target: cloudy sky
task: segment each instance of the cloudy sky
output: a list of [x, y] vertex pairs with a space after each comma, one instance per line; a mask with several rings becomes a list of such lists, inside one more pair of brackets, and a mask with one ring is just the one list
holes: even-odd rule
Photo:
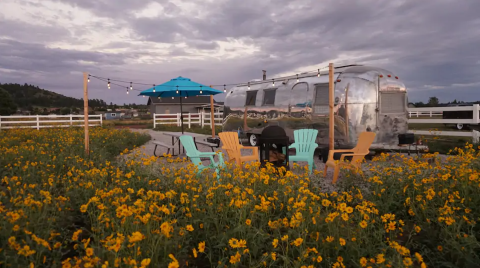
[[[262, 77], [262, 69], [267, 70], [267, 77], [315, 70], [332, 62], [337, 64], [354, 63], [377, 66], [388, 69], [400, 77], [408, 85], [410, 101], [427, 101], [429, 96], [437, 96], [441, 101], [460, 100], [480, 100], [480, 0], [294, 0], [243, 0], [239, 1], [215, 0], [192, 1], [188, 0], [0, 0], [0, 82], [30, 83], [68, 96], [82, 97], [82, 72], [109, 78], [155, 84], [160, 84], [180, 75], [207, 85], [244, 82]], [[116, 103], [143, 103], [146, 99], [125, 94], [125, 89], [114, 86], [109, 90], [104, 82], [93, 79], [89, 86], [90, 98], [99, 98]]]

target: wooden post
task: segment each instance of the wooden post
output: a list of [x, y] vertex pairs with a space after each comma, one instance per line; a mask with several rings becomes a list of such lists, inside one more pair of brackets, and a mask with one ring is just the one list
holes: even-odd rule
[[334, 150], [334, 130], [335, 126], [334, 125], [334, 67], [333, 63], [330, 63], [329, 66], [329, 150]]
[[212, 134], [212, 138], [215, 138], [215, 129], [214, 112], [214, 100], [213, 95], [210, 95], [211, 114], [211, 122]]
[[476, 124], [480, 123], [480, 109], [479, 104], [474, 104], [472, 108], [473, 108], [473, 123]]
[[345, 126], [346, 140], [348, 144], [349, 142], [349, 119], [348, 102], [348, 96], [349, 84], [348, 84], [345, 90]]
[[244, 127], [244, 131], [245, 133], [248, 129], [247, 120], [247, 114], [248, 116], [247, 111], [247, 106], [245, 106], [244, 113], [244, 124], [243, 129]]
[[88, 113], [88, 73], [84, 72], [84, 88], [83, 86], [84, 92], [84, 121], [85, 141], [85, 152], [88, 157], [89, 153], [89, 132]]

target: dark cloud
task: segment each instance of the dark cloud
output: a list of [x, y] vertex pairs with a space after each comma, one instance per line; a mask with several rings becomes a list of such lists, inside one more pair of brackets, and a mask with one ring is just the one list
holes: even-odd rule
[[66, 72], [75, 71], [87, 62], [104, 66], [123, 64], [128, 56], [121, 54], [110, 54], [53, 48], [49, 48], [43, 45], [34, 43], [26, 43], [10, 40], [0, 40], [0, 68], [21, 71], [32, 71], [48, 73]]
[[34, 25], [17, 20], [2, 19], [0, 16], [0, 37], [7, 36], [15, 40], [27, 40], [31, 42], [46, 43], [58, 41], [68, 41], [71, 37], [69, 30], [60, 26], [47, 26], [38, 24]]
[[[407, 0], [392, 1], [370, 0], [357, 1], [341, 0], [325, 0], [320, 2], [311, 0], [281, 1], [266, 0], [220, 1], [190, 1], [186, 11], [185, 2], [160, 0], [127, 0], [123, 1], [105, 0], [55, 0], [79, 8], [89, 10], [96, 16], [111, 20], [115, 22], [99, 21], [87, 28], [55, 26], [38, 26], [15, 21], [7, 21], [8, 27], [0, 27], [0, 38], [5, 37], [10, 40], [0, 39], [0, 75], [14, 80], [30, 72], [41, 72], [47, 77], [83, 69], [108, 76], [112, 75], [145, 81], [163, 82], [180, 75], [189, 77], [202, 83], [219, 84], [241, 82], [261, 77], [261, 70], [266, 68], [268, 77], [340, 58], [352, 58], [354, 62], [373, 65], [391, 70], [403, 79], [410, 91], [410, 100], [427, 100], [429, 96], [438, 96], [442, 102], [454, 99], [480, 100], [480, 95], [477, 89], [480, 85], [480, 53], [478, 47], [480, 40], [480, 0], [427, 0], [423, 1]], [[132, 33], [123, 41], [113, 41], [108, 44], [95, 46], [95, 50], [121, 49], [122, 53], [103, 53], [92, 51], [83, 51], [52, 49], [41, 46], [60, 40], [67, 42], [98, 30], [113, 32], [128, 29]], [[208, 53], [220, 49], [219, 42], [235, 39], [259, 49], [253, 54], [246, 54], [234, 59], [208, 57], [203, 61], [188, 59], [194, 48]], [[163, 6], [163, 10], [156, 18], [135, 18], [135, 12], [144, 9], [153, 1]], [[49, 88], [69, 92], [67, 88], [42, 80], [41, 76], [35, 76], [39, 83], [48, 84]], [[107, 101], [119, 98], [127, 101], [133, 97], [111, 95], [102, 91]], [[132, 64], [136, 59], [152, 57], [149, 64]], [[166, 43], [171, 45], [166, 49], [153, 48], [151, 43]], [[226, 47], [226, 52], [237, 53], [242, 49]], [[69, 74], [65, 77], [78, 79], [79, 73]], [[94, 65], [82, 65], [84, 61], [94, 62]], [[42, 18], [48, 22], [55, 18]], [[87, 42], [81, 38], [76, 41]], [[179, 46], [183, 42], [187, 47]]]

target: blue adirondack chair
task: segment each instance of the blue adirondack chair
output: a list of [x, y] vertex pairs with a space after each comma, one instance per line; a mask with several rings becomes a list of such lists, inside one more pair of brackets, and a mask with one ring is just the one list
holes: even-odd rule
[[[217, 154], [214, 152], [200, 152], [196, 147], [192, 136], [187, 135], [183, 135], [179, 138], [184, 148], [185, 148], [187, 157], [189, 157], [193, 164], [195, 164], [198, 168], [198, 175], [205, 169], [210, 168], [214, 168], [218, 176], [219, 173], [219, 168], [224, 166], [223, 154], [221, 153], [218, 154], [219, 159], [218, 162], [215, 162], [214, 157]], [[201, 158], [210, 158], [210, 165], [203, 165]]]
[[294, 136], [295, 142], [288, 147], [296, 149], [296, 155], [288, 157], [291, 162], [298, 162], [303, 161], [308, 162], [309, 171], [310, 175], [315, 167], [314, 160], [314, 155], [315, 149], [319, 146], [315, 141], [319, 130], [313, 129], [302, 129], [294, 131]]

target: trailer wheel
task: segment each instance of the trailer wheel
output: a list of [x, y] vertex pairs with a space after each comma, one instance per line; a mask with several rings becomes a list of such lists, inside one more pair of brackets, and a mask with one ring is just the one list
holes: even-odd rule
[[249, 134], [248, 140], [251, 147], [252, 146], [257, 146], [258, 142], [258, 135], [254, 134]]
[[458, 123], [457, 122], [456, 127], [458, 130], [462, 130], [464, 127], [464, 125], [460, 123]]

